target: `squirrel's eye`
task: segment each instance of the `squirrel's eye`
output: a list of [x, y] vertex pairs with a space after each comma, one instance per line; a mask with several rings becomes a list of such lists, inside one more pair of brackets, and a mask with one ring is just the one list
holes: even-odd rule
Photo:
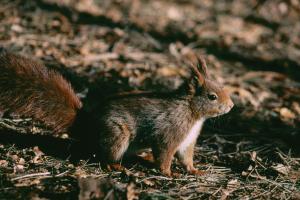
[[210, 94], [208, 94], [208, 98], [213, 101], [214, 100], [216, 100], [218, 98], [216, 94], [212, 93]]

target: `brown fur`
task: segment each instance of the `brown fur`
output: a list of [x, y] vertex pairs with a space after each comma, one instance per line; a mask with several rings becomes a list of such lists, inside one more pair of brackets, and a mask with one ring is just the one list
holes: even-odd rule
[[27, 117], [31, 117], [44, 123], [56, 132], [65, 132], [72, 124], [75, 118], [77, 110], [81, 108], [81, 103], [68, 82], [59, 74], [54, 71], [47, 69], [43, 64], [21, 56], [5, 52], [0, 52], [0, 111]]
[[[197, 67], [192, 66], [192, 78], [184, 85], [176, 91], [169, 94], [156, 94], [138, 93], [131, 95], [122, 95], [117, 98], [112, 98], [102, 105], [99, 111], [102, 115], [99, 119], [100, 134], [99, 139], [100, 145], [98, 147], [104, 162], [115, 162], [119, 161], [124, 153], [133, 147], [137, 147], [144, 148], [151, 147], [157, 164], [163, 174], [167, 175], [171, 175], [171, 164], [175, 153], [179, 160], [189, 173], [196, 174], [202, 174], [199, 170], [195, 169], [193, 165], [193, 152], [197, 137], [192, 142], [184, 151], [179, 151], [179, 147], [184, 140], [188, 137], [189, 132], [193, 126], [198, 120], [213, 117], [227, 113], [233, 107], [233, 103], [225, 90], [218, 84], [210, 80], [208, 76], [205, 62], [202, 60]], [[211, 94], [215, 94], [218, 98], [215, 100], [208, 99]], [[124, 130], [123, 125], [127, 125]]]

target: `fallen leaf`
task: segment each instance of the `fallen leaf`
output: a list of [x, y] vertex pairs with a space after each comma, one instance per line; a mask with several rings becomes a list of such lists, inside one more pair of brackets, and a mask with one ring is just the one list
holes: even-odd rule
[[144, 179], [143, 182], [145, 184], [148, 186], [153, 186], [156, 184], [154, 182], [148, 179]]
[[277, 164], [276, 166], [272, 166], [271, 168], [280, 173], [284, 175], [288, 175], [290, 170], [290, 167], [288, 166], [286, 166], [282, 164]]
[[0, 160], [0, 167], [7, 167], [8, 165], [8, 161], [4, 160]]
[[23, 173], [24, 171], [24, 165], [20, 165], [18, 164], [14, 166], [14, 173]]
[[296, 115], [289, 109], [284, 107], [280, 109], [280, 114], [283, 119], [288, 120], [295, 119], [296, 117]]

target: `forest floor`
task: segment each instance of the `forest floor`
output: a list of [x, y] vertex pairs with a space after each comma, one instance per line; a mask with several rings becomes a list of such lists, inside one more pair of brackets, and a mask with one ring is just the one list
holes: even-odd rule
[[[86, 102], [92, 106], [97, 103], [97, 94], [101, 94], [101, 87], [111, 87], [111, 92], [136, 90], [167, 91], [176, 89], [182, 82], [182, 75], [186, 73], [187, 67], [184, 58], [187, 54], [205, 55], [211, 76], [226, 87], [230, 92], [236, 106], [229, 114], [207, 122], [197, 144], [195, 151], [195, 166], [206, 173], [201, 176], [187, 175], [175, 159], [172, 169], [178, 176], [166, 178], [155, 169], [138, 160], [124, 163], [125, 169], [114, 171], [101, 168], [100, 163], [89, 160], [82, 160], [78, 163], [72, 163], [64, 151], [68, 146], [67, 135], [52, 137], [50, 132], [29, 119], [0, 119], [0, 199], [88, 199], [94, 196], [103, 199], [300, 199], [300, 21], [300, 1], [296, 0], [285, 1], [275, 0], [254, 1], [238, 0], [221, 1], [213, 0], [167, 0], [113, 0], [107, 1], [85, 0], [2, 0], [0, 4], [0, 46], [16, 53], [42, 60], [49, 67], [58, 70], [71, 82], [79, 96], [85, 101], [88, 92], [93, 97]], [[149, 158], [150, 152], [145, 152], [138, 156], [143, 159]]]

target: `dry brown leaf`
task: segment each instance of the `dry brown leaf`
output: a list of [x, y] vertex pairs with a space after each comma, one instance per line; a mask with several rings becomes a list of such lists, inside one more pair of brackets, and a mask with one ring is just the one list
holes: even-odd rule
[[8, 165], [8, 161], [4, 160], [0, 160], [0, 167], [7, 167]]
[[14, 173], [23, 173], [24, 171], [24, 165], [20, 165], [18, 164], [14, 166]]
[[299, 117], [300, 115], [300, 104], [297, 102], [293, 102], [292, 105], [293, 110], [298, 114]]
[[34, 152], [36, 156], [40, 156], [45, 154], [40, 150], [38, 146], [36, 146], [33, 148], [33, 152]]
[[285, 107], [284, 107], [280, 109], [280, 113], [281, 117], [285, 120], [289, 120], [297, 118], [296, 117], [296, 115], [289, 109]]
[[247, 90], [243, 88], [240, 87], [228, 86], [226, 87], [228, 91], [231, 94], [235, 94], [236, 92], [239, 96], [240, 101], [241, 100], [243, 104], [247, 104], [248, 102], [253, 105], [254, 108], [258, 108], [259, 106], [259, 102], [258, 102], [256, 97]]
[[17, 162], [19, 158], [18, 155], [11, 155], [12, 160], [15, 162]]
[[154, 182], [148, 179], [144, 179], [143, 182], [145, 184], [148, 186], [153, 186], [156, 184]]
[[272, 166], [271, 168], [280, 173], [284, 175], [288, 175], [290, 170], [290, 167], [288, 166], [286, 166], [282, 164], [277, 164], [276, 166]]
[[18, 164], [23, 165], [25, 164], [25, 160], [22, 158], [20, 158], [18, 162]]

